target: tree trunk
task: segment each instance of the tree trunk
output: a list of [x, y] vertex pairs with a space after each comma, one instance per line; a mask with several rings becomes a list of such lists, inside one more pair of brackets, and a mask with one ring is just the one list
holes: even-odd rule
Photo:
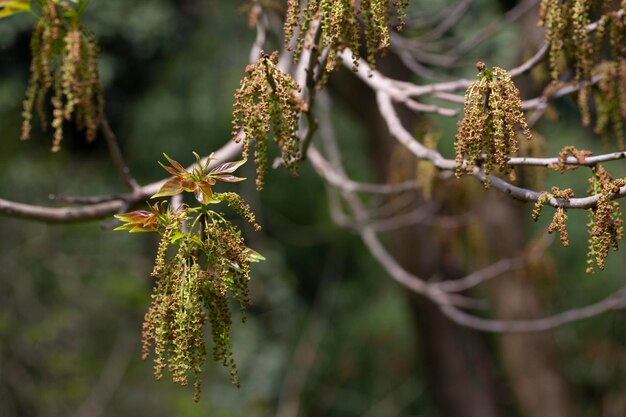
[[[407, 298], [411, 308], [422, 361], [426, 369], [429, 388], [441, 417], [480, 417], [503, 416], [502, 403], [516, 402], [524, 417], [545, 417], [576, 416], [577, 412], [567, 383], [559, 369], [555, 343], [549, 334], [515, 334], [502, 336], [500, 345], [506, 379], [510, 380], [513, 400], [507, 400], [511, 393], [501, 387], [509, 385], [497, 380], [497, 371], [485, 343], [484, 336], [472, 330], [458, 326], [442, 315], [431, 302], [407, 291]], [[400, 264], [410, 272], [424, 279], [435, 277], [441, 280], [456, 279], [470, 272], [447, 244], [434, 235], [432, 227], [415, 226], [388, 233], [391, 251]], [[389, 164], [396, 141], [390, 136], [387, 128], [378, 111], [373, 93], [352, 76], [339, 73], [334, 76], [333, 89], [359, 116], [368, 133], [373, 162], [381, 178], [387, 178], [390, 169]], [[489, 249], [491, 261], [519, 254], [524, 249], [527, 239], [523, 215], [510, 201], [503, 201], [483, 191], [481, 222], [485, 222], [486, 244]], [[490, 287], [492, 305], [498, 318], [503, 319], [538, 317], [544, 313], [532, 282], [519, 276], [508, 276], [495, 279]], [[406, 79], [406, 69], [391, 55], [379, 64], [382, 72], [398, 79]], [[409, 130], [416, 120], [415, 114], [399, 111], [400, 116]], [[444, 206], [455, 207], [459, 202], [443, 201]]]
[[[504, 416], [499, 407], [500, 394], [497, 388], [494, 366], [481, 335], [472, 330], [460, 327], [444, 317], [434, 305], [408, 290], [407, 295], [415, 325], [414, 330], [420, 350], [421, 358], [427, 373], [427, 386], [435, 401], [435, 405], [441, 417], [493, 417]], [[378, 112], [374, 94], [353, 76], [345, 72], [332, 75], [331, 87], [360, 117], [360, 121], [368, 133], [372, 156], [372, 163], [377, 169], [381, 178], [386, 178], [395, 139], [390, 136], [388, 129]], [[443, 279], [457, 278], [463, 274], [453, 259], [447, 255], [432, 233], [432, 229], [414, 227], [389, 233], [393, 254], [403, 266], [416, 275], [426, 277], [437, 274]], [[392, 65], [398, 73], [404, 68], [390, 57], [386, 61], [387, 66]], [[405, 113], [402, 117], [415, 120], [415, 113]], [[409, 119], [407, 126], [412, 125]]]

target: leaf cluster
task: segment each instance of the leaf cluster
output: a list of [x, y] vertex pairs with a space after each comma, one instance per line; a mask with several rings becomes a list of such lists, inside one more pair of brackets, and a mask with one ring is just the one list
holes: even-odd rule
[[151, 205], [149, 211], [139, 210], [115, 216], [124, 224], [116, 229], [134, 232], [158, 232], [161, 236], [152, 275], [155, 280], [151, 305], [144, 318], [143, 331], [143, 358], [147, 359], [154, 347], [154, 370], [156, 379], [161, 379], [166, 368], [171, 372], [173, 382], [187, 386], [190, 373], [194, 379], [195, 400], [199, 400], [202, 368], [206, 355], [203, 326], [210, 322], [213, 342], [213, 359], [230, 368], [232, 383], [239, 385], [238, 376], [230, 339], [231, 314], [229, 298], [234, 298], [244, 313], [249, 302], [248, 283], [250, 276], [250, 263], [265, 259], [246, 245], [240, 230], [220, 212], [211, 210], [210, 206], [224, 202], [260, 230], [249, 207], [236, 193], [214, 193], [211, 188], [218, 180], [229, 182], [243, 180], [231, 174], [245, 161], [223, 163], [208, 171], [209, 158], [203, 165], [196, 153], [197, 166], [190, 171], [174, 160], [166, 156], [171, 166], [161, 166], [173, 175], [152, 198], [175, 195], [191, 191], [200, 205], [194, 208], [184, 205], [173, 209], [165, 203]]

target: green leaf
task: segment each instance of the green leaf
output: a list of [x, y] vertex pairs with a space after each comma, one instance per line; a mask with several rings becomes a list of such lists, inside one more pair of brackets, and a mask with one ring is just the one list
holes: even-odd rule
[[167, 181], [156, 194], [155, 193], [151, 198], [170, 196], [176, 195], [182, 193], [184, 189], [181, 178], [176, 177]]
[[156, 230], [154, 227], [148, 227], [140, 225], [134, 225], [134, 227], [129, 230], [130, 233], [145, 232], [152, 232]]
[[177, 230], [170, 239], [170, 242], [174, 244], [175, 243], [179, 240], [186, 237], [188, 235]]
[[0, 18], [7, 17], [16, 14], [24, 12], [29, 12], [31, 9], [30, 1], [26, 0], [14, 0], [10, 1], [4, 0], [0, 0]]
[[143, 210], [137, 210], [128, 213], [120, 214], [115, 214], [114, 217], [119, 220], [125, 223], [138, 223], [143, 222], [150, 218], [154, 216], [154, 214], [150, 212]]
[[149, 232], [157, 230], [157, 216], [155, 213], [142, 210], [138, 210], [127, 213], [114, 215], [114, 217], [125, 224], [121, 225], [113, 230], [127, 230], [132, 233], [137, 232]]
[[81, 15], [84, 13], [91, 2], [91, 0], [78, 0], [78, 4], [76, 10], [79, 15]]
[[135, 226], [132, 224], [128, 223], [119, 226], [114, 229], [114, 231], [121, 231], [126, 230], [130, 230]]
[[115, 228], [114, 231], [123, 231], [127, 230], [131, 233], [144, 232], [152, 232], [156, 230], [153, 226], [145, 226], [140, 224], [134, 223], [127, 223], [122, 225]]
[[[229, 264], [231, 268], [240, 273], [242, 273], [242, 270], [238, 264], [230, 259], [224, 258], [224, 262], [225, 261]], [[233, 274], [228, 274], [231, 275]]]
[[266, 260], [264, 256], [257, 252], [249, 248], [246, 248], [245, 251], [246, 254], [249, 262], [258, 262]]

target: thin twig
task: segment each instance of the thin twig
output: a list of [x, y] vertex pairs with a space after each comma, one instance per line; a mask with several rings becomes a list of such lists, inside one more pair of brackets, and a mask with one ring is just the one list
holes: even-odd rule
[[100, 124], [102, 132], [108, 147], [112, 162], [118, 174], [125, 185], [132, 191], [138, 191], [139, 186], [135, 179], [130, 174], [130, 170], [124, 159], [116, 137], [110, 126], [106, 117], [103, 117]]

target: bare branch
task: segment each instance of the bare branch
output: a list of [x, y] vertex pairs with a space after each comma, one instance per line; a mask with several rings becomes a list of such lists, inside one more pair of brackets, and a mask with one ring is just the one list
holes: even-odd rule
[[256, 16], [256, 37], [254, 42], [250, 50], [249, 57], [249, 62], [256, 62], [263, 53], [264, 47], [267, 40], [267, 32], [269, 24], [267, 16], [265, 14], [261, 5], [257, 3], [254, 3], [250, 12], [250, 13]]
[[[141, 202], [157, 192], [167, 179], [151, 183], [138, 188], [131, 194], [120, 194], [109, 196], [94, 196], [82, 198], [102, 201], [77, 207], [51, 207], [20, 203], [0, 198], [0, 214], [12, 217], [49, 223], [73, 223], [101, 219], [115, 214], [128, 207]], [[240, 146], [234, 142], [229, 142], [213, 155], [215, 159], [223, 161], [231, 159], [241, 152]], [[211, 166], [216, 165], [215, 161]]]
[[105, 116], [100, 123], [101, 130], [105, 139], [114, 166], [124, 184], [132, 191], [138, 190], [139, 186], [135, 179], [130, 175], [130, 171], [124, 159], [116, 137], [110, 126]]
[[420, 37], [420, 41], [432, 41], [438, 39], [459, 22], [463, 18], [472, 2], [472, 0], [460, 0], [438, 25], [429, 32]]
[[626, 308], [626, 286], [602, 300], [598, 302], [584, 307], [572, 309], [544, 318], [531, 320], [518, 320], [506, 321], [486, 319], [468, 314], [453, 306], [449, 305], [440, 304], [440, 308], [443, 313], [457, 323], [461, 325], [479, 330], [497, 333], [541, 332], [553, 329], [568, 323], [593, 317], [612, 310], [618, 310]]
[[565, 159], [561, 159], [557, 157], [542, 158], [520, 157], [516, 157], [510, 158], [508, 164], [514, 166], [539, 166], [548, 167], [552, 165], [563, 164], [571, 166], [585, 166], [592, 167], [600, 163], [614, 161], [626, 158], [626, 151], [622, 151], [618, 152], [615, 152], [593, 156], [588, 156], [583, 161], [579, 160], [573, 156], [569, 156]]
[[447, 292], [460, 292], [474, 287], [486, 281], [499, 276], [506, 272], [520, 268], [526, 264], [523, 260], [518, 258], [519, 259], [502, 259], [493, 264], [472, 273], [460, 279], [437, 282], [432, 283], [433, 286]]
[[460, 43], [456, 47], [451, 50], [451, 54], [463, 55], [480, 44], [487, 39], [491, 37], [496, 33], [504, 26], [509, 24], [517, 20], [534, 8], [539, 2], [538, 0], [523, 0], [525, 1], [518, 2], [515, 7], [506, 12], [503, 16], [484, 28], [480, 32]]
[[40, 221], [48, 223], [72, 223], [99, 219], [110, 216], [118, 212], [125, 206], [125, 202], [121, 200], [117, 200], [78, 207], [49, 207], [34, 205], [20, 203], [3, 199], [0, 199], [0, 213], [7, 216], [30, 220]]
[[[385, 120], [392, 135], [419, 159], [428, 159], [440, 170], [454, 171], [456, 165], [454, 160], [446, 159], [437, 151], [427, 148], [414, 138], [403, 126], [396, 113], [389, 95], [379, 91], [377, 97], [380, 112]], [[488, 180], [495, 189], [518, 200], [525, 201], [536, 201], [541, 198], [542, 193], [516, 186], [500, 178], [493, 175], [486, 176], [480, 168], [473, 167], [473, 176], [483, 183]], [[596, 194], [592, 196], [567, 200], [551, 198], [546, 202], [549, 206], [578, 209], [587, 209], [595, 206], [601, 195]], [[626, 186], [620, 188], [618, 192], [611, 195], [611, 200], [626, 196]]]
[[[490, 332], [536, 332], [549, 330], [567, 323], [592, 317], [614, 309], [626, 308], [626, 287], [618, 291], [601, 301], [584, 307], [568, 310], [542, 319], [504, 321], [487, 319], [471, 315], [456, 306], [476, 307], [481, 302], [450, 292], [468, 289], [496, 276], [509, 269], [520, 267], [522, 260], [504, 260], [458, 280], [447, 283], [430, 283], [408, 272], [397, 262], [380, 241], [375, 230], [367, 224], [367, 215], [360, 201], [354, 193], [343, 191], [342, 195], [352, 211], [358, 226], [357, 230], [370, 253], [395, 281], [414, 292], [422, 295], [437, 304], [444, 314], [457, 323], [467, 327]], [[327, 178], [328, 164], [315, 148], [311, 147], [309, 151], [309, 160], [320, 176]], [[384, 111], [391, 112], [386, 116], [396, 117], [392, 107], [390, 97], [378, 102], [387, 107]], [[419, 144], [412, 148], [424, 156], [428, 155], [430, 150]], [[343, 169], [339, 166], [334, 170], [336, 175], [343, 176]], [[341, 218], [345, 217], [335, 201], [335, 208]], [[388, 119], [388, 124], [402, 126], [398, 121]], [[438, 154], [435, 150], [430, 156], [436, 159]], [[378, 92], [379, 101], [382, 93]], [[338, 163], [341, 158], [335, 157]], [[411, 136], [402, 128], [406, 135]], [[441, 163], [448, 163], [444, 159]]]

